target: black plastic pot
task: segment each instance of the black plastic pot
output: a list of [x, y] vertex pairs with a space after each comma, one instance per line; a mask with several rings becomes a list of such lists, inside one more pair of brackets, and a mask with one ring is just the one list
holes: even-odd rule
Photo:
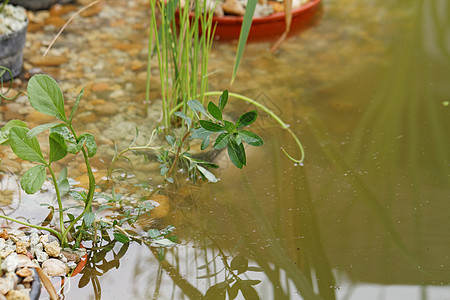
[[[26, 34], [28, 24], [28, 20], [26, 24], [22, 29], [18, 31], [14, 32], [8, 34], [0, 35], [0, 65], [6, 67], [12, 71], [13, 76], [19, 75], [22, 69], [23, 59], [23, 49], [25, 44]], [[10, 75], [7, 71], [3, 76], [3, 81], [10, 80]]]
[[32, 280], [30, 295], [30, 299], [33, 300], [38, 300], [40, 296], [41, 292], [41, 282], [38, 274], [35, 270], [34, 272], [33, 281]]
[[[29, 10], [42, 10], [50, 8], [50, 7], [58, 2], [58, 0], [10, 0], [9, 4], [18, 5], [23, 7]], [[4, 2], [2, 1], [0, 0], [0, 2]]]

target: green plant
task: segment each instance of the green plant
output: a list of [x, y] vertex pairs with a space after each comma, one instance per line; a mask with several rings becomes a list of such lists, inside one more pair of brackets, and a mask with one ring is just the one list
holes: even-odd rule
[[[72, 125], [73, 118], [83, 94], [83, 89], [79, 94], [69, 116], [66, 116], [62, 91], [56, 81], [47, 75], [34, 75], [29, 82], [26, 94], [32, 107], [39, 112], [52, 116], [62, 122], [56, 123], [48, 123], [29, 129], [26, 123], [19, 120], [11, 120], [0, 130], [0, 145], [9, 144], [14, 153], [21, 159], [39, 164], [26, 171], [21, 180], [21, 187], [27, 194], [33, 194], [40, 190], [46, 179], [46, 169], [50, 174], [55, 190], [58, 204], [59, 224], [58, 230], [32, 224], [2, 215], [0, 217], [9, 220], [28, 226], [47, 231], [57, 236], [63, 246], [67, 246], [67, 236], [81, 219], [86, 222], [86, 218], [92, 210], [92, 202], [94, 194], [95, 182], [89, 159], [96, 154], [97, 146], [93, 135], [88, 133], [77, 134]], [[82, 212], [76, 217], [71, 218], [67, 227], [65, 226], [64, 215], [65, 209], [63, 205], [62, 197], [68, 193], [70, 187], [67, 177], [67, 170], [63, 169], [57, 178], [52, 166], [53, 163], [66, 157], [69, 153], [74, 154], [82, 153], [89, 178], [89, 186], [88, 193], [83, 194], [84, 207]], [[38, 140], [37, 135], [49, 129], [49, 152], [46, 159], [43, 154]]]
[[211, 120], [199, 120], [200, 127], [196, 128], [192, 133], [193, 138], [202, 139], [201, 149], [204, 150], [209, 146], [211, 136], [218, 133], [213, 146], [216, 149], [220, 149], [227, 148], [229, 158], [236, 167], [241, 168], [246, 165], [246, 155], [243, 141], [253, 146], [259, 146], [263, 145], [263, 139], [256, 134], [240, 128], [242, 128], [251, 124], [257, 119], [257, 111], [255, 110], [242, 114], [235, 123], [223, 119], [223, 111], [228, 101], [228, 91], [224, 91], [220, 97], [218, 106], [212, 102], [209, 102], [206, 111], [198, 100], [191, 100], [187, 103], [196, 114], [201, 113]]

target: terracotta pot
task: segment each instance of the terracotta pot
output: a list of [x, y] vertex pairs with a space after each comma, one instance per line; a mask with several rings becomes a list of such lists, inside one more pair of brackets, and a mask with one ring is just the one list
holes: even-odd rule
[[[275, 13], [266, 17], [261, 17], [253, 18], [252, 25], [249, 34], [248, 41], [254, 41], [273, 40], [278, 38], [285, 30], [285, 15], [284, 11], [279, 13]], [[225, 16], [223, 17], [213, 17], [213, 25], [217, 24], [215, 35], [215, 39], [226, 41], [234, 40], [239, 38], [243, 17], [239, 16]], [[307, 27], [318, 8], [321, 0], [311, 0], [311, 1], [297, 8], [293, 9], [292, 14], [292, 19], [290, 33], [296, 33]], [[190, 17], [194, 18], [194, 13], [190, 13]], [[178, 18], [178, 14], [176, 14], [176, 18]]]
[[[28, 27], [28, 20], [26, 24], [20, 31], [13, 32], [8, 34], [0, 35], [0, 65], [6, 67], [12, 71], [13, 76], [19, 75], [22, 69], [23, 59], [23, 49], [25, 44], [27, 25]], [[10, 80], [10, 75], [7, 71], [3, 76], [3, 81]]]

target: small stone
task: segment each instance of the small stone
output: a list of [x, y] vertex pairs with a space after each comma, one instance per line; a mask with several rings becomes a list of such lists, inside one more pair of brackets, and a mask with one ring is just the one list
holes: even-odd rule
[[52, 116], [47, 115], [35, 110], [34, 110], [29, 114], [27, 115], [26, 119], [27, 121], [36, 123], [40, 124], [47, 123], [54, 121], [55, 121], [55, 118]]
[[7, 233], [6, 229], [2, 229], [4, 230], [0, 233], [0, 238], [4, 238], [2, 239], [7, 240], [10, 238], [8, 232]]
[[35, 265], [32, 262], [32, 261], [27, 255], [19, 254], [17, 255], [18, 263], [18, 267], [32, 267]]
[[25, 283], [29, 283], [34, 281], [34, 280], [33, 276], [30, 276], [23, 278], [22, 282]]
[[13, 290], [7, 293], [6, 298], [8, 300], [30, 300], [30, 296], [25, 294], [26, 291]]
[[14, 272], [17, 267], [19, 263], [19, 261], [16, 253], [14, 252], [11, 253], [11, 254], [6, 257], [3, 261], [0, 267], [8, 272]]
[[61, 254], [62, 255], [66, 258], [66, 260], [70, 261], [74, 261], [74, 262], [78, 263], [81, 259], [77, 254], [66, 251], [62, 251]]
[[64, 56], [53, 56], [49, 55], [51, 56], [44, 56], [46, 57], [38, 56], [32, 57], [30, 58], [30, 62], [35, 66], [41, 67], [42, 66], [59, 66], [64, 63], [68, 62], [68, 58]]
[[50, 17], [46, 19], [45, 24], [48, 25], [52, 25], [58, 28], [59, 28], [65, 25], [66, 22], [67, 21], [62, 18], [58, 16], [50, 16]]
[[32, 232], [34, 233], [31, 233], [29, 241], [31, 246], [34, 246], [38, 244], [39, 242], [39, 236], [36, 232]]
[[240, 3], [236, 0], [226, 0], [224, 4], [222, 6], [223, 11], [227, 14], [242, 16], [245, 14], [245, 10], [242, 4]]
[[105, 103], [105, 104], [97, 106], [94, 109], [97, 114], [102, 115], [113, 115], [118, 113], [119, 111], [120, 106], [114, 103]]
[[35, 251], [35, 254], [37, 261], [41, 263], [49, 259], [49, 255], [46, 252], [42, 251], [37, 251], [39, 250]]
[[5, 249], [0, 252], [0, 257], [1, 259], [5, 259], [7, 257], [12, 253], [14, 252], [14, 250], [9, 248]]
[[49, 235], [47, 234], [40, 236], [39, 241], [44, 244], [47, 243], [48, 243], [49, 239]]
[[92, 84], [91, 90], [95, 92], [108, 90], [110, 87], [110, 85], [106, 82], [101, 82], [97, 83], [96, 82], [93, 86]]
[[14, 288], [14, 282], [11, 278], [7, 277], [0, 277], [0, 294], [6, 294]]
[[20, 241], [16, 242], [16, 251], [18, 254], [22, 254], [26, 255], [28, 251], [27, 250], [27, 249], [30, 245], [30, 243], [26, 242], [25, 242]]
[[54, 257], [59, 257], [61, 250], [61, 248], [58, 241], [52, 241], [54, 242], [44, 244], [44, 247], [45, 251], [49, 256]]
[[27, 277], [32, 275], [32, 274], [31, 270], [27, 267], [23, 267], [25, 268], [22, 268], [17, 271], [16, 272], [17, 275], [21, 277]]
[[69, 271], [69, 269], [67, 265], [59, 260], [51, 258], [47, 260], [42, 263], [42, 268], [45, 273], [50, 277], [59, 276], [65, 276]]

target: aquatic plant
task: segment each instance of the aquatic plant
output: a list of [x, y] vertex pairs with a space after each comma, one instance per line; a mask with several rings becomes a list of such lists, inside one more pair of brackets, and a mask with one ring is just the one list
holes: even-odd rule
[[[58, 204], [59, 222], [58, 230], [33, 224], [2, 215], [0, 217], [9, 220], [31, 227], [47, 231], [57, 236], [63, 246], [67, 245], [67, 237], [81, 218], [86, 224], [91, 215], [95, 184], [95, 179], [89, 161], [96, 153], [97, 149], [94, 136], [89, 133], [76, 134], [72, 124], [73, 118], [83, 94], [84, 89], [80, 92], [68, 117], [66, 116], [62, 91], [56, 81], [47, 75], [35, 75], [29, 81], [26, 95], [32, 107], [37, 111], [54, 117], [62, 122], [42, 124], [30, 130], [25, 122], [18, 120], [11, 120], [0, 130], [0, 145], [9, 145], [14, 153], [20, 158], [27, 161], [39, 163], [25, 172], [21, 180], [21, 187], [27, 194], [33, 194], [40, 190], [46, 179], [46, 171], [49, 171], [55, 190]], [[67, 178], [67, 169], [63, 169], [57, 178], [51, 164], [66, 157], [69, 153], [74, 154], [82, 153], [89, 178], [89, 189], [87, 194], [83, 194], [84, 209], [78, 216], [70, 219], [69, 226], [65, 226], [62, 197], [69, 192], [69, 182]], [[37, 135], [49, 129], [49, 152], [46, 159], [43, 154], [38, 140]]]
[[242, 114], [239, 118], [236, 123], [231, 122], [223, 119], [223, 112], [228, 100], [228, 91], [224, 91], [220, 97], [218, 106], [210, 101], [207, 107], [207, 112], [197, 100], [191, 100], [187, 103], [196, 114], [201, 113], [211, 120], [199, 120], [200, 127], [196, 128], [192, 133], [192, 137], [202, 139], [201, 149], [204, 150], [209, 146], [210, 138], [213, 134], [218, 134], [214, 143], [213, 148], [220, 149], [227, 147], [228, 155], [232, 163], [237, 167], [241, 169], [246, 163], [246, 156], [243, 142], [253, 146], [259, 146], [263, 145], [263, 139], [254, 133], [246, 130], [240, 129], [251, 124], [257, 119], [257, 111], [255, 110]]
[[[145, 145], [137, 145], [138, 133], [137, 129], [134, 141], [126, 148], [120, 151], [116, 147], [116, 152], [108, 172], [110, 179], [117, 159], [126, 158], [126, 152], [143, 153], [148, 150], [160, 152], [156, 157], [160, 163], [161, 174], [168, 182], [173, 182], [172, 173], [180, 160], [186, 165], [189, 176], [195, 181], [199, 174], [205, 179], [215, 183], [218, 179], [204, 167], [218, 168], [216, 164], [195, 158], [189, 153], [189, 139], [201, 138], [203, 141], [200, 149], [205, 150], [213, 133], [219, 134], [213, 147], [218, 150], [227, 147], [229, 158], [236, 167], [241, 168], [246, 164], [245, 150], [242, 141], [254, 146], [263, 145], [262, 139], [253, 133], [240, 128], [255, 122], [257, 115], [257, 110], [243, 114], [236, 124], [223, 120], [223, 109], [228, 99], [228, 92], [208, 91], [208, 65], [215, 27], [212, 18], [212, 13], [205, 2], [194, 1], [179, 8], [178, 1], [162, 1], [150, 0], [151, 16], [147, 69], [146, 102], [150, 102], [150, 85], [151, 63], [153, 55], [157, 56], [162, 102], [162, 127], [153, 131], [149, 140]], [[299, 139], [279, 117], [261, 103], [239, 94], [230, 93], [233, 97], [247, 102], [266, 112], [287, 131], [292, 135], [301, 153], [300, 159], [295, 159], [284, 151], [288, 158], [300, 165], [304, 159], [304, 151]], [[240, 37], [232, 79], [234, 81], [245, 46], [250, 28], [256, 1], [249, 1], [245, 15]], [[166, 132], [165, 138], [171, 148], [167, 149], [156, 143], [156, 137], [162, 131]], [[210, 101], [207, 107], [208, 113], [205, 108], [206, 96], [222, 95], [223, 99], [219, 100], [219, 107]], [[211, 120], [200, 120], [200, 113], [210, 119]], [[157, 10], [159, 10], [161, 21], [158, 27]], [[194, 130], [190, 129], [198, 123], [199, 127]], [[181, 126], [178, 118], [184, 119]], [[180, 127], [182, 131], [173, 131]]]
[[[47, 169], [50, 174], [57, 198], [59, 219], [59, 226], [55, 229], [33, 224], [0, 214], [0, 217], [24, 225], [49, 232], [56, 236], [63, 246], [67, 246], [69, 232], [76, 237], [76, 246], [81, 242], [83, 236], [94, 241], [98, 230], [105, 236], [105, 229], [114, 231], [113, 238], [119, 242], [126, 243], [130, 241], [130, 235], [120, 227], [126, 222], [130, 224], [134, 223], [140, 215], [151, 210], [153, 206], [143, 204], [137, 208], [136, 213], [129, 211], [119, 213], [121, 220], [109, 221], [98, 219], [96, 214], [92, 210], [92, 203], [95, 198], [105, 198], [108, 202], [98, 209], [97, 213], [106, 208], [114, 208], [120, 201], [120, 195], [115, 194], [113, 188], [111, 197], [95, 192], [95, 179], [89, 161], [96, 153], [97, 147], [94, 136], [89, 133], [76, 134], [72, 124], [74, 116], [83, 94], [82, 88], [75, 102], [68, 117], [66, 116], [64, 99], [61, 89], [55, 80], [47, 75], [35, 75], [29, 81], [26, 95], [32, 107], [37, 111], [54, 117], [62, 122], [43, 124], [30, 129], [25, 122], [18, 120], [12, 120], [0, 129], [0, 145], [9, 145], [14, 153], [20, 158], [27, 161], [39, 163], [24, 173], [20, 182], [21, 187], [27, 194], [33, 194], [39, 191], [47, 178]], [[66, 167], [61, 171], [57, 177], [51, 164], [64, 158], [69, 154], [82, 155], [86, 167], [89, 180], [88, 192], [82, 191], [71, 191]], [[83, 203], [83, 209], [76, 217], [66, 211], [71, 207], [64, 207], [62, 198], [68, 194]], [[46, 158], [42, 152], [37, 135], [49, 129], [49, 152]], [[164, 239], [165, 234], [159, 234], [158, 237], [152, 237], [144, 241], [166, 246], [170, 243]], [[143, 239], [135, 237], [136, 240], [143, 241]]]

